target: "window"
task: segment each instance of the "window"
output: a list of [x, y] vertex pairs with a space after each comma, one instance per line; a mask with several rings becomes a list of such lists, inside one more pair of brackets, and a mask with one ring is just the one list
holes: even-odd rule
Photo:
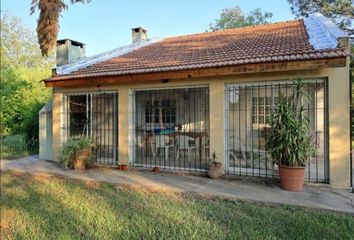
[[149, 124], [154, 123], [156, 123], [170, 126], [175, 124], [176, 122], [176, 100], [166, 99], [158, 101], [146, 101], [145, 106], [145, 122]]
[[63, 94], [62, 118], [61, 125], [62, 126], [61, 139], [62, 143], [66, 143], [69, 139], [83, 137], [83, 136], [90, 137], [95, 144], [94, 152], [95, 161], [100, 164], [116, 164], [117, 160], [118, 124], [118, 114], [117, 110], [118, 102], [118, 93], [102, 92], [97, 92], [93, 93]]
[[269, 124], [270, 120], [271, 111], [272, 99], [271, 97], [253, 97], [252, 100], [252, 120], [253, 128], [261, 128], [266, 126]]
[[175, 124], [176, 122], [176, 101], [174, 100], [162, 100], [161, 103], [162, 123], [167, 124]]
[[70, 133], [70, 137], [79, 137], [87, 134], [89, 130], [89, 110], [88, 106], [90, 105], [89, 100], [90, 100], [87, 95], [72, 95], [74, 96], [69, 96], [69, 105]]
[[159, 123], [159, 111], [158, 107], [159, 103], [158, 101], [146, 101], [145, 108], [145, 122], [148, 123]]

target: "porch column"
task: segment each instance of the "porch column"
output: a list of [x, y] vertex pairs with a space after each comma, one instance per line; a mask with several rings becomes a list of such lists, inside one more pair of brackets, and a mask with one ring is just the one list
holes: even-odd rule
[[342, 68], [334, 68], [329, 71], [328, 91], [329, 125], [329, 154], [330, 176], [330, 181], [331, 187], [341, 189], [349, 189], [350, 185], [350, 143], [351, 145], [350, 136], [349, 105], [349, 87], [350, 89], [349, 80], [349, 66]]
[[61, 146], [61, 107], [63, 94], [62, 93], [58, 93], [53, 90], [52, 111], [52, 159], [55, 161], [59, 161]]
[[210, 106], [210, 157], [213, 153], [215, 151], [217, 158], [217, 160], [221, 162], [223, 166], [223, 169], [225, 169], [225, 158], [224, 154], [225, 150], [224, 145], [224, 82], [216, 80], [210, 82], [209, 88], [210, 94], [209, 93], [210, 100], [209, 98]]
[[123, 86], [118, 89], [118, 145], [118, 164], [128, 164], [129, 158], [129, 103], [129, 88], [125, 86]]

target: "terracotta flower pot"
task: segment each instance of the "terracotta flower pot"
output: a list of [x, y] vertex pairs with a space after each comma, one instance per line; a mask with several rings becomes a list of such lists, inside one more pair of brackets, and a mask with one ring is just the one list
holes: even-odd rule
[[159, 167], [155, 167], [151, 170], [156, 173], [159, 172], [160, 172], [160, 168]]
[[280, 184], [283, 189], [289, 191], [293, 191], [297, 192], [302, 190], [303, 189], [304, 179], [304, 175], [305, 167], [292, 167], [279, 165], [279, 170]]
[[79, 151], [75, 154], [74, 167], [75, 170], [85, 170], [86, 168], [86, 162], [89, 157], [91, 153], [91, 149], [87, 148], [88, 149], [84, 149], [80, 151]]
[[222, 172], [222, 164], [218, 162], [216, 162], [209, 164], [208, 175], [208, 176], [213, 179], [217, 179], [221, 176]]
[[126, 171], [128, 170], [128, 165], [119, 165], [118, 168], [119, 170]]

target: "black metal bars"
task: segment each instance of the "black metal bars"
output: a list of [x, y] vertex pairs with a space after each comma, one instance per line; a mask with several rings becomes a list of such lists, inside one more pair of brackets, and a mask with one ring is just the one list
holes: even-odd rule
[[[232, 174], [262, 177], [273, 177], [277, 175], [278, 170], [264, 147], [268, 129], [270, 116], [279, 97], [280, 93], [284, 94], [287, 98], [292, 95], [294, 89], [294, 85], [292, 81], [265, 82], [241, 84], [227, 84], [225, 91], [225, 115], [226, 119], [225, 134], [226, 149], [225, 153], [226, 163], [226, 172]], [[305, 80], [305, 91], [309, 99], [302, 99], [306, 112], [310, 119], [310, 134], [316, 147], [316, 153], [307, 160], [306, 175], [307, 180], [313, 182], [329, 182], [328, 144], [327, 101], [327, 85], [325, 80]]]
[[135, 91], [133, 95], [133, 108], [132, 112], [133, 122], [131, 130], [133, 137], [130, 147], [131, 148], [132, 160], [131, 164], [144, 167], [158, 167], [166, 169], [178, 170], [201, 171], [206, 171], [209, 153], [209, 89], [206, 87], [192, 87], [190, 88], [160, 89]]
[[110, 165], [117, 165], [118, 157], [118, 93], [103, 92], [105, 93], [96, 92], [94, 93], [86, 93], [64, 94], [63, 98], [62, 117], [62, 142], [65, 143], [70, 138], [76, 138], [84, 136], [91, 137], [95, 144], [94, 152], [96, 161], [97, 164]]

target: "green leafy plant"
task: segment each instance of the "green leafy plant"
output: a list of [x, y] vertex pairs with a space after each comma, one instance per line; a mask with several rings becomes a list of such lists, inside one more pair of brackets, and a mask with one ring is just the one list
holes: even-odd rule
[[[83, 138], [76, 138], [68, 140], [68, 142], [64, 144], [62, 150], [60, 158], [60, 164], [66, 168], [73, 168], [74, 164], [75, 156], [78, 152], [85, 149], [94, 147], [94, 145], [91, 139], [92, 138], [85, 137], [81, 137]], [[87, 161], [86, 162], [86, 167], [89, 167], [93, 165], [94, 159], [93, 153], [91, 153]]]
[[6, 148], [7, 151], [12, 152], [22, 152], [26, 151], [27, 147], [25, 136], [19, 134], [17, 135], [13, 135], [4, 137], [3, 142], [3, 147]]
[[212, 152], [210, 159], [209, 157], [209, 162], [210, 164], [219, 163], [217, 159], [218, 159], [215, 151], [213, 151], [213, 154]]
[[275, 109], [271, 116], [269, 133], [266, 140], [266, 148], [269, 152], [273, 160], [279, 165], [296, 167], [305, 166], [306, 159], [314, 152], [314, 146], [311, 135], [309, 133], [309, 118], [305, 111], [303, 104], [304, 101], [309, 100], [307, 95], [303, 92], [304, 85], [303, 80], [299, 79], [294, 82], [295, 86], [293, 95], [288, 99], [281, 93], [279, 93], [279, 102], [275, 105]]

